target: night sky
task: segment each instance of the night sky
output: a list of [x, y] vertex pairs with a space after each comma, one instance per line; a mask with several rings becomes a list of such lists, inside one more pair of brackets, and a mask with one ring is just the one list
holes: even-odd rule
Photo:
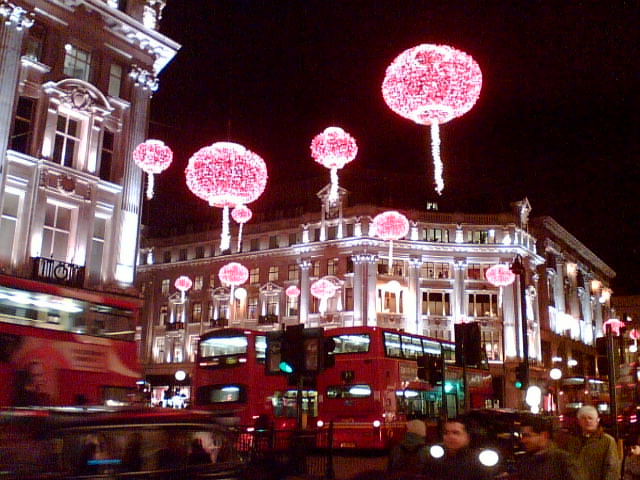
[[[183, 47], [160, 75], [160, 87], [152, 99], [150, 137], [163, 139], [176, 153], [170, 170], [157, 177], [157, 197], [145, 203], [143, 223], [165, 228], [189, 222], [208, 223], [220, 217], [186, 188], [183, 174], [189, 158], [197, 149], [218, 141], [236, 141], [264, 157], [270, 176], [264, 196], [249, 206], [255, 211], [269, 206], [267, 198], [289, 199], [281, 186], [316, 178], [321, 186], [329, 182], [329, 172], [312, 160], [309, 149], [312, 138], [330, 125], [341, 126], [355, 138], [360, 149], [357, 158], [340, 172], [341, 186], [364, 195], [368, 190], [367, 176], [406, 174], [425, 182], [410, 182], [406, 188], [389, 187], [383, 198], [393, 208], [424, 207], [428, 201], [438, 201], [441, 211], [507, 211], [510, 203], [528, 197], [535, 216], [550, 215], [617, 272], [613, 294], [640, 293], [639, 269], [640, 101], [640, 5], [634, 1], [559, 1], [303, 0], [168, 0], [160, 30]], [[479, 100], [470, 112], [441, 126], [445, 189], [441, 198], [434, 192], [429, 130], [393, 113], [382, 100], [381, 85], [387, 65], [402, 51], [422, 43], [450, 45], [471, 55], [483, 70], [483, 85]]]

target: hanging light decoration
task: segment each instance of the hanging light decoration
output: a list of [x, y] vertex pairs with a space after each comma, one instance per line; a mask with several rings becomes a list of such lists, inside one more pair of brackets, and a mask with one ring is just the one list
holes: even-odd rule
[[239, 253], [241, 250], [241, 246], [243, 225], [251, 219], [253, 214], [251, 210], [245, 205], [241, 205], [234, 208], [231, 212], [231, 216], [239, 225], [238, 241], [237, 250]]
[[[229, 299], [230, 305], [235, 297], [241, 301], [243, 301], [234, 294], [234, 289], [248, 280], [249, 272], [247, 268], [241, 264], [236, 262], [231, 262], [221, 267], [218, 273], [218, 276], [223, 285], [227, 285], [231, 287]], [[231, 319], [235, 318], [235, 300], [232, 305], [233, 307], [231, 311]]]
[[312, 295], [320, 300], [319, 308], [319, 312], [324, 315], [327, 305], [327, 300], [335, 295], [337, 288], [332, 282], [324, 278], [322, 278], [312, 283], [310, 287], [310, 291]]
[[315, 136], [310, 146], [312, 158], [317, 162], [330, 169], [331, 181], [331, 185], [329, 197], [329, 202], [335, 202], [338, 198], [338, 177], [337, 170], [342, 168], [356, 157], [358, 149], [357, 145], [353, 137], [339, 127], [332, 126], [327, 128], [321, 133]]
[[396, 113], [419, 124], [431, 126], [432, 152], [434, 163], [434, 173], [437, 193], [441, 194], [444, 187], [442, 175], [443, 168], [440, 153], [439, 125], [462, 115], [471, 109], [478, 99], [482, 83], [482, 74], [479, 66], [471, 56], [450, 46], [423, 44], [404, 51], [388, 66], [382, 86], [383, 97], [388, 106]]
[[234, 286], [238, 286], [246, 282], [249, 276], [249, 272], [247, 268], [241, 264], [236, 262], [231, 262], [221, 267], [218, 273], [218, 276], [221, 282], [225, 285]]
[[267, 178], [267, 170], [264, 160], [253, 152], [238, 144], [230, 142], [217, 142], [196, 152], [190, 159], [185, 172], [187, 186], [198, 197], [208, 202], [210, 206], [223, 208], [222, 230], [221, 237], [221, 250], [228, 250], [230, 241], [229, 226], [229, 207], [237, 207], [254, 201], [262, 194], [266, 186]]
[[640, 331], [637, 329], [632, 329], [629, 333], [629, 337], [633, 340], [634, 344], [629, 347], [629, 351], [633, 353], [637, 352], [638, 348], [637, 343], [637, 341], [640, 337]]
[[620, 332], [621, 328], [625, 326], [624, 322], [616, 318], [612, 318], [603, 323], [603, 331], [606, 335], [608, 329], [610, 328], [613, 334], [617, 335], [615, 336], [620, 336]]
[[498, 264], [492, 266], [486, 270], [485, 277], [490, 284], [499, 288], [498, 308], [501, 308], [503, 292], [503, 287], [510, 285], [515, 281], [515, 275], [508, 265], [502, 264]]
[[169, 167], [173, 159], [173, 151], [160, 140], [149, 139], [137, 146], [134, 150], [132, 154], [135, 164], [147, 173], [147, 182], [146, 197], [149, 199], [153, 198], [154, 188], [154, 179], [153, 175], [161, 173]]
[[192, 280], [187, 276], [182, 275], [177, 278], [174, 283], [175, 288], [181, 292], [181, 299], [183, 302], [185, 298], [185, 294], [192, 286]]
[[294, 298], [298, 297], [300, 294], [300, 290], [297, 286], [293, 285], [290, 285], [285, 291], [285, 295], [286, 293], [287, 297]]
[[409, 231], [409, 221], [404, 215], [396, 211], [387, 211], [377, 215], [373, 220], [373, 224], [376, 236], [389, 241], [389, 252], [388, 256], [389, 274], [391, 274], [392, 266], [393, 240], [397, 240], [407, 235]]

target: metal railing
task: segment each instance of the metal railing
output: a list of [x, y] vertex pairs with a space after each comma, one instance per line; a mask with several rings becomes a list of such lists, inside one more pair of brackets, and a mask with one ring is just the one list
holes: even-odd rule
[[335, 476], [333, 465], [333, 423], [326, 428], [315, 430], [275, 430], [272, 425], [265, 428], [238, 428], [237, 450], [246, 463], [249, 470], [255, 470], [256, 478], [261, 478], [260, 472], [269, 471], [278, 474], [282, 478], [293, 475], [310, 475], [319, 479], [333, 480]]
[[84, 283], [85, 271], [85, 267], [51, 258], [37, 257], [32, 257], [32, 278], [51, 283], [55, 283], [75, 287], [82, 288]]

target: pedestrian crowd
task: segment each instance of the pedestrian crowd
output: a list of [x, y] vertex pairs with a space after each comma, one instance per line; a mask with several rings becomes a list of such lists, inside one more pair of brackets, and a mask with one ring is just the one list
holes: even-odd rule
[[619, 453], [616, 440], [603, 430], [597, 410], [591, 406], [584, 406], [577, 411], [577, 427], [576, 432], [556, 441], [552, 421], [547, 417], [535, 415], [525, 416], [520, 423], [519, 437], [524, 452], [518, 456], [508, 472], [489, 466], [480, 461], [479, 451], [474, 446], [472, 429], [465, 418], [449, 418], [442, 426], [442, 443], [437, 445], [427, 445], [426, 440], [426, 424], [420, 420], [407, 421], [406, 435], [390, 451], [387, 472], [362, 472], [351, 480], [363, 480], [371, 478], [382, 480], [487, 480], [495, 479], [510, 480], [640, 480], [640, 439], [635, 439], [622, 459]]

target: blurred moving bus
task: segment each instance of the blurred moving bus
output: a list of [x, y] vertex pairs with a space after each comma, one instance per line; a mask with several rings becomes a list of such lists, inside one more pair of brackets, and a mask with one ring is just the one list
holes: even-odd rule
[[[406, 420], [417, 418], [426, 420], [429, 440], [437, 439], [438, 422], [445, 414], [450, 418], [464, 412], [465, 384], [468, 391], [469, 408], [482, 408], [488, 404], [492, 396], [492, 380], [488, 370], [467, 367], [464, 383], [462, 368], [455, 366], [455, 343], [376, 327], [333, 328], [325, 332], [325, 336], [331, 336], [335, 343], [334, 357], [336, 364], [319, 375], [317, 384], [319, 400], [319, 425], [323, 426], [333, 422], [333, 443], [335, 448], [374, 449], [386, 449], [404, 433]], [[445, 375], [444, 380], [435, 385], [418, 378], [418, 356], [443, 354]]]
[[12, 279], [12, 286], [0, 284], [0, 406], [107, 404], [131, 403], [140, 399], [136, 384], [141, 378], [135, 339], [138, 311], [142, 302], [136, 298], [73, 290], [74, 297], [69, 297], [69, 289], [55, 285], [44, 285], [20, 279]]
[[[233, 328], [223, 328], [206, 332], [200, 337], [193, 383], [195, 395], [193, 403], [195, 409], [213, 411], [217, 417], [231, 425], [256, 426], [266, 427], [272, 425], [278, 430], [295, 429], [297, 420], [297, 389], [289, 384], [286, 374], [266, 374], [266, 357], [267, 341], [265, 332]], [[303, 413], [313, 420], [317, 415], [317, 392], [312, 389], [305, 389], [301, 391]]]

